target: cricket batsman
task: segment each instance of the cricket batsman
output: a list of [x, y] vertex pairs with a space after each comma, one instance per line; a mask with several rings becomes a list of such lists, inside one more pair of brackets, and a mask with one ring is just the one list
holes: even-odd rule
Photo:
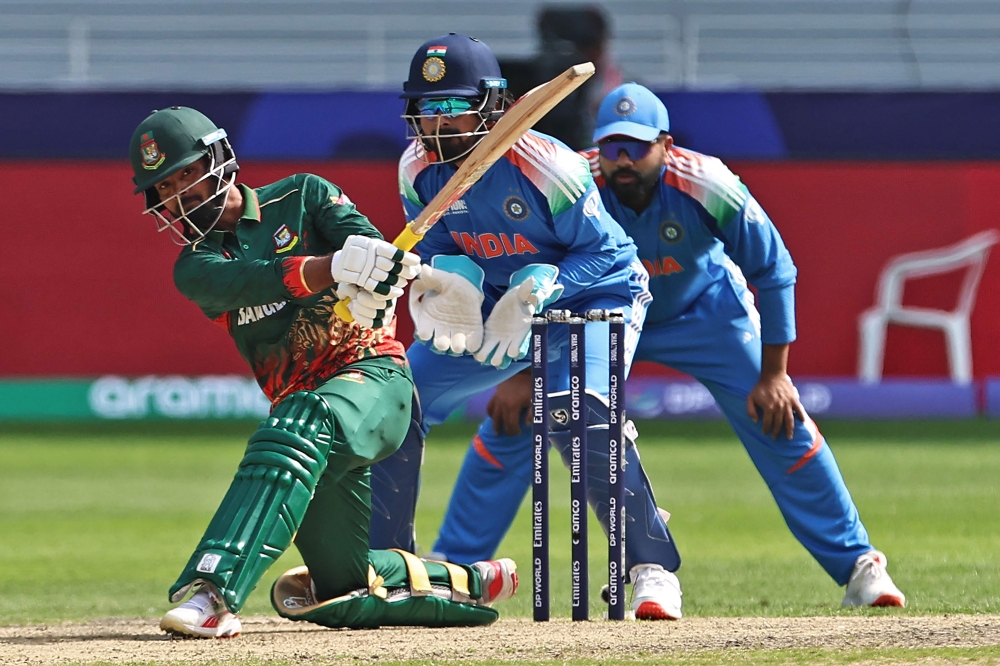
[[[623, 310], [628, 324], [624, 357], [630, 362], [650, 298], [647, 288], [648, 275], [637, 259], [635, 245], [605, 210], [585, 158], [545, 135], [529, 131], [458, 200], [415, 247], [425, 264], [411, 288], [410, 305], [417, 339], [407, 352], [423, 409], [423, 432], [443, 421], [469, 397], [504, 381], [529, 365], [526, 358], [532, 316], [550, 308], [582, 312], [589, 309]], [[417, 217], [502, 115], [509, 99], [496, 57], [485, 43], [454, 32], [424, 43], [414, 55], [402, 96], [406, 100], [405, 117], [415, 137], [398, 165], [401, 196], [408, 221]], [[434, 552], [452, 562], [476, 562], [480, 553], [493, 553], [513, 519], [530, 482], [532, 448], [528, 437], [505, 434], [499, 423], [488, 418], [471, 444]], [[626, 448], [627, 514], [635, 520], [627, 527], [626, 558], [648, 617], [680, 617], [680, 590], [675, 573], [681, 562], [639, 461], [633, 441]], [[372, 527], [373, 545], [413, 546], [413, 514], [422, 445], [418, 442], [377, 468], [376, 513]], [[587, 323], [586, 369], [589, 389], [606, 396], [608, 388], [608, 323]], [[568, 389], [568, 332], [562, 325], [549, 332], [553, 392]], [[588, 437], [592, 469], [590, 502], [594, 505], [607, 504], [607, 481], [598, 461], [608, 458], [608, 444], [606, 435]], [[607, 412], [607, 404], [595, 399], [587, 408]], [[569, 438], [555, 444], [568, 455]], [[473, 513], [462, 509], [463, 503], [478, 507]]]
[[[295, 541], [306, 565], [286, 572], [272, 588], [272, 604], [281, 616], [331, 627], [367, 628], [385, 625], [462, 626], [490, 624], [498, 615], [488, 604], [512, 597], [517, 587], [516, 567], [510, 559], [462, 565], [424, 561], [405, 551], [370, 551], [368, 535], [371, 511], [370, 466], [398, 450], [410, 424], [413, 383], [402, 345], [393, 338], [395, 300], [419, 270], [419, 257], [392, 247], [340, 189], [316, 175], [298, 174], [254, 190], [236, 182], [239, 167], [225, 131], [195, 109], [176, 107], [153, 112], [134, 131], [129, 148], [136, 194], [143, 194], [147, 213], [183, 247], [174, 266], [174, 280], [180, 292], [229, 333], [274, 407], [252, 436], [228, 493], [168, 596], [177, 603], [193, 590], [193, 597], [165, 614], [160, 629], [184, 637], [223, 638], [240, 634], [239, 611], [267, 568]], [[349, 295], [355, 323], [345, 323], [333, 314], [334, 304]]]

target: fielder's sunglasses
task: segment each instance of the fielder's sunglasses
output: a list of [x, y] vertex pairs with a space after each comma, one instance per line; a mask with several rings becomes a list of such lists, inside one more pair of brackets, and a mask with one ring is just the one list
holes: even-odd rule
[[603, 141], [599, 143], [599, 150], [601, 155], [605, 158], [612, 161], [617, 161], [622, 150], [625, 151], [631, 161], [636, 162], [648, 155], [653, 146], [660, 140], [658, 139], [648, 142], [632, 139], [626, 139], [624, 140], [613, 140]]
[[418, 101], [417, 108], [422, 115], [435, 115], [439, 113], [447, 117], [454, 117], [462, 113], [469, 111], [472, 107], [472, 102], [465, 98], [454, 98], [430, 99], [423, 99]]

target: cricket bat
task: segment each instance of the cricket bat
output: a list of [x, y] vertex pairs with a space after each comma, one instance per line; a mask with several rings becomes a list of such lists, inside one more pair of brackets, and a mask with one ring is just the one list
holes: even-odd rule
[[[408, 224], [392, 243], [404, 251], [410, 251], [454, 203], [462, 197], [484, 174], [497, 161], [536, 123], [591, 76], [596, 72], [594, 65], [588, 62], [573, 66], [548, 82], [533, 89], [526, 93], [514, 103], [468, 156], [456, 172], [416, 218]], [[344, 321], [354, 321], [347, 306], [350, 301], [346, 299], [338, 302], [335, 307], [336, 314]]]

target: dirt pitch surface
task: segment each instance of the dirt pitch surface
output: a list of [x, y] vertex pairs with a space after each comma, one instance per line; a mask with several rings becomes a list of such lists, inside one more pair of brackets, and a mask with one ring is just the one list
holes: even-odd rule
[[266, 617], [245, 618], [243, 636], [229, 640], [175, 640], [161, 633], [152, 619], [114, 619], [81, 623], [0, 627], [0, 664], [48, 664], [102, 662], [174, 662], [280, 660], [306, 664], [342, 659], [353, 662], [396, 660], [564, 660], [636, 656], [662, 652], [730, 649], [972, 647], [1000, 645], [1000, 615], [948, 615], [923, 617], [901, 616], [782, 618], [686, 618], [679, 622], [633, 623], [551, 621], [537, 624], [525, 619], [504, 619], [489, 627], [468, 629], [389, 628], [371, 631], [333, 630]]

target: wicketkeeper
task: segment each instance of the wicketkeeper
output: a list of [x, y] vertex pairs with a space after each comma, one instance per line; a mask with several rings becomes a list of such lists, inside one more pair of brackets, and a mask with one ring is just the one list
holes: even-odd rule
[[[371, 497], [369, 466], [397, 451], [410, 425], [413, 383], [402, 345], [393, 338], [395, 300], [420, 269], [418, 256], [393, 248], [338, 187], [314, 175], [299, 174], [254, 190], [236, 182], [238, 167], [225, 131], [195, 109], [176, 107], [154, 112], [135, 131], [129, 147], [136, 194], [144, 194], [147, 213], [183, 247], [175, 263], [174, 278], [179, 290], [231, 336], [273, 405], [271, 414], [251, 437], [235, 477], [216, 514], [169, 595], [177, 603], [192, 589], [195, 595], [163, 616], [160, 627], [169, 633], [206, 638], [236, 636], [242, 628], [237, 614], [265, 571], [294, 541], [306, 565], [286, 572], [272, 588], [272, 604], [281, 616], [332, 627], [374, 627], [385, 625], [462, 626], [489, 624], [499, 616], [488, 604], [511, 597], [518, 586], [514, 563], [509, 558], [464, 566], [420, 560], [409, 552], [368, 550]], [[335, 303], [344, 295], [350, 296], [354, 323], [344, 323], [332, 313]]]

